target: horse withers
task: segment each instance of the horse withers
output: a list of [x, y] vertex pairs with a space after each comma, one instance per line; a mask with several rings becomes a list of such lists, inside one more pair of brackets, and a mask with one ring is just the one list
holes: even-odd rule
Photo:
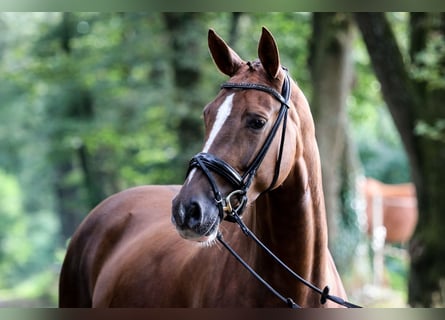
[[327, 228], [321, 177], [320, 162], [311, 113], [305, 96], [281, 65], [277, 45], [269, 31], [264, 28], [258, 46], [258, 61], [244, 61], [212, 29], [207, 36], [211, 55], [218, 69], [230, 78], [217, 95], [204, 109], [205, 139], [203, 150], [192, 159], [187, 177], [182, 186], [141, 186], [125, 190], [109, 197], [92, 210], [76, 231], [70, 242], [60, 275], [59, 307], [272, 307], [283, 306], [282, 302], [257, 280], [216, 241], [221, 237], [268, 283], [303, 307], [332, 306], [331, 302], [321, 304], [319, 295], [293, 278], [251, 240], [228, 218], [242, 215], [242, 222], [286, 264], [302, 277], [318, 287], [329, 285], [331, 293], [345, 299], [345, 292], [327, 246]]

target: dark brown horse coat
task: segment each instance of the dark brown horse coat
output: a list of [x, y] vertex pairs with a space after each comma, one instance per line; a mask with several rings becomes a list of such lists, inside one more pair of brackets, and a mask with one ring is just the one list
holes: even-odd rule
[[[143, 186], [125, 190], [106, 199], [89, 214], [72, 238], [61, 270], [59, 305], [63, 307], [273, 307], [284, 305], [246, 271], [223, 247], [214, 243], [218, 230], [224, 235], [224, 239], [261, 275], [278, 290], [304, 307], [320, 307], [320, 297], [293, 279], [249, 240], [235, 224], [220, 220], [209, 183], [200, 170], [193, 168], [183, 186]], [[327, 230], [321, 179], [320, 163], [312, 119], [307, 101], [298, 86], [292, 82], [283, 156], [277, 181], [270, 191], [265, 192], [271, 183], [276, 164], [280, 134], [275, 138], [248, 192], [248, 204], [243, 216], [244, 223], [277, 255], [301, 276], [319, 287], [330, 286], [332, 294], [345, 298], [345, 293], [327, 246]], [[275, 119], [280, 104], [267, 93], [250, 90], [223, 89], [205, 109], [206, 140], [204, 151], [214, 154], [242, 173], [256, 154]], [[286, 72], [281, 68], [276, 44], [271, 34], [264, 28], [258, 48], [259, 62], [245, 62], [210, 29], [209, 34], [209, 47], [217, 67], [230, 77], [231, 82], [258, 83], [280, 91]], [[231, 192], [229, 184], [220, 177], [214, 176], [224, 194]]]

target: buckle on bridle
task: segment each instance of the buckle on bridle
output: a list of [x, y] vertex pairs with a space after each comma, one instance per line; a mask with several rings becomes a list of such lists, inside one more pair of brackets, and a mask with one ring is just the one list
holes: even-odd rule
[[[225, 214], [224, 220], [232, 222], [236, 222], [235, 215], [240, 215], [243, 210], [247, 202], [246, 190], [239, 189], [232, 192], [225, 197], [218, 201], [217, 202], [218, 205], [221, 204], [223, 213]], [[234, 196], [237, 196], [237, 199], [233, 199]]]

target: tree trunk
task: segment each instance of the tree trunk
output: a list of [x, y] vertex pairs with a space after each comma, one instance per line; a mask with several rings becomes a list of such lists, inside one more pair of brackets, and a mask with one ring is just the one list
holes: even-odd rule
[[[442, 104], [445, 99], [445, 69], [444, 65], [445, 59], [444, 38], [445, 15], [432, 13], [424, 14], [412, 14], [410, 21], [410, 47], [409, 52], [410, 60], [404, 59], [398, 46], [390, 25], [383, 13], [358, 13], [356, 19], [371, 58], [373, 67], [382, 87], [382, 93], [391, 113], [402, 140], [410, 162], [412, 178], [416, 187], [419, 215], [418, 225], [410, 244], [411, 266], [409, 282], [409, 303], [413, 306], [427, 307], [444, 304], [445, 300], [441, 293], [444, 289], [445, 269], [445, 248], [442, 237], [445, 233], [445, 215], [442, 210], [445, 206], [445, 198], [442, 193], [445, 188], [445, 111]], [[423, 59], [424, 55], [429, 54], [430, 60]]]
[[342, 217], [341, 189], [345, 179], [349, 179], [343, 173], [356, 171], [352, 170], [342, 170], [342, 166], [353, 163], [355, 161], [345, 161], [347, 152], [346, 144], [351, 143], [348, 139], [348, 126], [346, 106], [346, 100], [352, 87], [354, 73], [351, 47], [354, 38], [351, 18], [348, 14], [330, 13], [314, 13], [313, 18], [313, 34], [312, 38], [310, 60], [313, 94], [311, 101], [311, 107], [313, 112], [322, 167], [323, 185], [328, 223], [330, 246], [338, 261], [345, 260], [335, 244], [341, 243], [342, 237], [340, 230]]
[[201, 23], [201, 13], [166, 13], [163, 15], [166, 26], [167, 36], [171, 47], [170, 57], [173, 69], [175, 91], [172, 101], [174, 108], [171, 113], [175, 123], [173, 130], [179, 133], [179, 141], [180, 155], [177, 160], [179, 166], [183, 166], [185, 171], [185, 165], [189, 160], [193, 154], [197, 152], [202, 143], [203, 130], [200, 118], [204, 103], [202, 98], [199, 93], [199, 89], [201, 77], [201, 69], [200, 62], [205, 58], [201, 56], [206, 52], [204, 48], [206, 33]]

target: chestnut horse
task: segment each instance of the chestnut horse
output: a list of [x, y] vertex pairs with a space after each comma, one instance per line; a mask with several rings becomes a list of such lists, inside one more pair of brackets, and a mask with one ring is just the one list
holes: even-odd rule
[[[205, 142], [202, 152], [193, 158], [184, 186], [139, 186], [113, 195], [98, 205], [81, 224], [70, 242], [60, 275], [59, 306], [64, 307], [268, 307], [283, 306], [282, 302], [258, 281], [217, 242], [220, 235], [255, 270], [278, 291], [290, 297], [303, 307], [333, 306], [331, 301], [321, 304], [319, 295], [290, 276], [273, 260], [241, 232], [237, 225], [223, 219], [226, 214], [243, 214], [243, 221], [280, 259], [302, 277], [318, 287], [330, 286], [330, 292], [345, 299], [345, 291], [328, 249], [327, 228], [321, 177], [320, 162], [313, 121], [307, 100], [295, 82], [288, 77], [286, 69], [281, 66], [277, 45], [272, 35], [264, 27], [258, 47], [259, 61], [245, 62], [211, 29], [208, 35], [209, 49], [216, 65], [220, 71], [230, 77], [217, 96], [204, 110]], [[243, 186], [239, 191], [233, 188], [237, 185]]]

